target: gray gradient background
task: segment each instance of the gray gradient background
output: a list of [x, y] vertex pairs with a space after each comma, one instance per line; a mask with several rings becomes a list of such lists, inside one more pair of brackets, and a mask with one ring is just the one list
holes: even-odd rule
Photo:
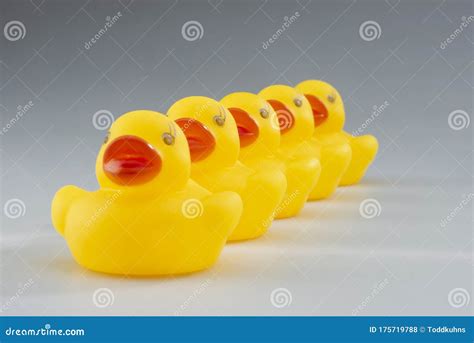
[[[1, 137], [1, 205], [13, 197], [25, 202], [25, 215], [13, 220], [2, 214], [1, 286], [2, 306], [31, 278], [34, 283], [4, 309], [4, 315], [171, 315], [178, 311], [183, 315], [350, 315], [385, 278], [387, 285], [365, 305], [358, 315], [472, 315], [472, 301], [458, 308], [449, 305], [448, 293], [455, 288], [463, 288], [472, 297], [472, 201], [444, 228], [439, 224], [472, 190], [472, 126], [454, 131], [448, 124], [448, 114], [457, 109], [473, 114], [473, 23], [444, 50], [439, 45], [461, 24], [461, 17], [473, 15], [472, 1], [246, 1], [157, 2], [147, 1], [1, 1], [0, 26], [17, 19], [26, 25], [26, 37], [13, 43], [0, 36], [1, 71], [0, 106], [3, 127], [15, 114], [17, 106], [33, 101], [34, 107]], [[332, 199], [308, 204], [298, 218], [276, 222], [267, 235], [255, 241], [227, 246], [214, 269], [178, 278], [133, 279], [106, 276], [86, 271], [74, 263], [63, 240], [55, 233], [49, 218], [50, 201], [58, 188], [69, 183], [91, 190], [97, 188], [94, 172], [95, 155], [105, 135], [92, 124], [92, 115], [103, 108], [117, 116], [129, 110], [144, 108], [165, 111], [177, 99], [191, 95], [203, 95], [219, 98], [232, 91], [245, 90], [255, 92], [272, 83], [296, 83], [309, 78], [322, 78], [334, 84], [345, 98], [348, 132], [357, 129], [370, 115], [373, 107], [388, 101], [389, 107], [365, 130], [377, 136], [381, 145], [378, 157], [360, 186], [339, 189]], [[189, 20], [198, 20], [204, 28], [203, 38], [190, 42], [182, 38], [181, 26]], [[119, 10], [123, 16], [90, 50], [84, 50], [84, 44]], [[380, 216], [365, 220], [359, 213], [359, 204], [366, 198], [376, 198], [382, 206]], [[368, 19], [380, 23], [381, 38], [368, 42], [359, 37], [359, 26]], [[261, 47], [295, 10], [302, 14], [276, 42], [265, 50]], [[292, 294], [292, 303], [283, 308], [273, 307], [269, 297], [274, 289], [284, 287]], [[93, 304], [93, 292], [102, 286], [112, 290], [114, 303], [102, 309]]]

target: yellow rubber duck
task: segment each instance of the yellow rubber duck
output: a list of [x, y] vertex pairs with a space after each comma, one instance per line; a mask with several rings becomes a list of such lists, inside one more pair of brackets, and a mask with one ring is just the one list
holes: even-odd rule
[[284, 178], [280, 175], [267, 171], [255, 171], [238, 161], [240, 146], [238, 130], [234, 119], [227, 109], [218, 102], [210, 98], [199, 96], [192, 96], [180, 100], [171, 106], [167, 115], [180, 126], [187, 138], [192, 159], [191, 178], [211, 191], [234, 191], [241, 196], [243, 203], [243, 212], [239, 224], [229, 237], [229, 241], [244, 240], [258, 237], [265, 233], [269, 226], [274, 211], [281, 199], [281, 189]]
[[348, 167], [341, 178], [340, 185], [352, 185], [358, 183], [364, 175], [367, 169], [374, 159], [378, 150], [378, 141], [373, 135], [353, 136], [343, 130], [345, 119], [345, 113], [343, 101], [338, 91], [332, 86], [324, 81], [316, 80], [307, 80], [297, 85], [296, 89], [305, 95], [312, 107], [313, 115], [316, 119], [316, 134], [323, 145], [340, 145], [346, 143], [350, 145], [352, 152], [352, 156]]
[[[278, 125], [275, 111], [272, 108], [264, 99], [254, 94], [246, 92], [237, 92], [225, 96], [220, 102], [230, 112], [236, 123], [240, 140], [240, 149], [239, 160], [247, 166], [257, 171], [273, 174], [271, 178], [278, 181], [274, 186], [279, 187], [279, 191], [275, 198], [277, 204], [280, 204], [285, 194], [287, 186], [284, 163], [277, 159], [277, 154], [280, 144], [280, 130]], [[267, 221], [267, 225], [270, 225], [280, 209], [277, 207], [272, 215]], [[274, 202], [265, 193], [261, 193], [264, 198], [263, 202]]]
[[100, 150], [96, 163], [96, 174], [100, 187], [97, 191], [90, 192], [71, 185], [61, 188], [56, 194], [52, 202], [52, 222], [56, 229], [65, 239], [74, 257], [79, 264], [94, 271], [126, 275], [154, 275], [188, 273], [210, 267], [217, 259], [228, 237], [238, 223], [242, 210], [242, 202], [238, 194], [231, 192], [211, 193], [190, 179], [190, 158], [186, 138], [174, 122], [164, 115], [153, 111], [141, 110], [127, 113], [117, 119], [111, 127], [107, 138]]
[[313, 146], [310, 141], [314, 131], [314, 124], [309, 103], [307, 99], [294, 88], [286, 85], [272, 85], [260, 91], [259, 95], [269, 103], [276, 113], [276, 120], [273, 125], [280, 128], [281, 138], [281, 145], [277, 152], [278, 159], [284, 163], [287, 180], [287, 188], [284, 199], [279, 207], [279, 212], [275, 218], [285, 218], [295, 216], [300, 212], [308, 198], [311, 191], [315, 186], [321, 172], [321, 164], [317, 158]]

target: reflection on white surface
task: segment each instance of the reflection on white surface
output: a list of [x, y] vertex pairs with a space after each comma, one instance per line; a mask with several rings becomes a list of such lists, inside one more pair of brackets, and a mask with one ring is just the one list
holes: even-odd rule
[[[332, 199], [319, 202], [308, 203], [299, 217], [275, 222], [268, 234], [258, 240], [228, 244], [215, 267], [207, 271], [183, 276], [151, 278], [131, 278], [105, 275], [85, 270], [74, 262], [64, 241], [49, 227], [26, 235], [4, 232], [2, 242], [2, 294], [3, 314], [10, 315], [468, 315], [470, 306], [452, 307], [447, 300], [448, 293], [457, 287], [470, 291], [472, 261], [469, 223], [470, 211], [460, 212], [447, 228], [440, 228], [440, 220], [453, 203], [453, 199], [445, 193], [427, 186], [399, 185], [396, 192], [389, 184], [367, 182], [367, 184], [339, 189]], [[359, 214], [360, 203], [369, 196], [377, 199], [383, 209], [380, 216], [368, 219]], [[284, 306], [273, 306], [271, 294], [278, 289], [285, 290]], [[411, 205], [405, 205], [408, 197]], [[431, 192], [428, 202], [425, 198]]]

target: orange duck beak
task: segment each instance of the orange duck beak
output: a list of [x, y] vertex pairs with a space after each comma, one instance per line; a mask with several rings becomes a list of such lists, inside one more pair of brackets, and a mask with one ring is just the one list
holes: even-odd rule
[[108, 146], [103, 157], [103, 169], [108, 178], [117, 184], [127, 186], [139, 185], [147, 182], [154, 178], [160, 172], [162, 164], [161, 158], [154, 148], [144, 140], [138, 137], [129, 135], [119, 137], [112, 141]]
[[314, 122], [316, 127], [322, 124], [328, 117], [328, 111], [325, 105], [316, 97], [310, 94], [305, 94], [305, 96], [309, 102], [311, 106], [313, 114]]
[[285, 104], [284, 104], [278, 100], [271, 99], [266, 101], [272, 106], [276, 113], [279, 125], [281, 134], [285, 134], [286, 132], [290, 131], [293, 126], [294, 126], [295, 120], [294, 116], [291, 111], [287, 108]]
[[214, 151], [216, 143], [214, 136], [207, 127], [200, 122], [194, 119], [190, 118], [180, 118], [175, 121], [184, 133], [187, 139], [190, 151], [191, 158], [192, 162], [196, 162], [202, 160], [206, 158]]
[[233, 117], [236, 122], [238, 130], [240, 141], [240, 146], [245, 147], [253, 143], [257, 140], [259, 133], [259, 128], [257, 124], [253, 118], [244, 110], [239, 108], [228, 108]]

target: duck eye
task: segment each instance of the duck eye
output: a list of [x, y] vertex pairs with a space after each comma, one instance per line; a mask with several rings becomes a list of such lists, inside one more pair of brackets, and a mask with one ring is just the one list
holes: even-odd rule
[[176, 134], [176, 130], [173, 124], [171, 123], [169, 123], [169, 132], [165, 132], [162, 134], [162, 138], [163, 142], [167, 145], [173, 145], [175, 141]]
[[295, 98], [294, 101], [294, 103], [297, 107], [301, 107], [302, 105], [302, 100], [298, 98]]
[[103, 144], [106, 144], [109, 140], [110, 132], [107, 132], [107, 134], [104, 139]]
[[214, 122], [219, 126], [223, 126], [225, 123], [225, 117], [224, 117], [220, 115], [215, 115], [213, 118]]
[[166, 145], [170, 145], [174, 144], [174, 138], [170, 133], [166, 132], [167, 133], [163, 133], [162, 136], [163, 141]]
[[332, 103], [336, 102], [335, 101], [335, 96], [331, 94], [329, 96], [328, 94], [327, 100]]
[[266, 119], [267, 117], [268, 119], [269, 113], [265, 108], [261, 108], [263, 109], [260, 109], [260, 113], [261, 117]]

